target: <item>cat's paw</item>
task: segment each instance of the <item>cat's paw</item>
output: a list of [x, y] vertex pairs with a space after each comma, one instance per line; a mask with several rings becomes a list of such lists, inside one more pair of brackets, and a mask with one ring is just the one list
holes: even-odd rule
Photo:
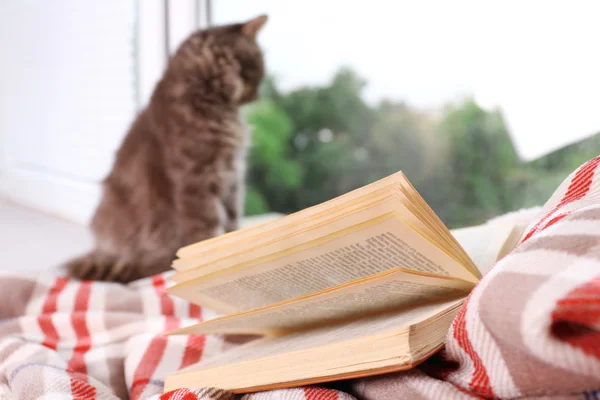
[[80, 280], [93, 280], [108, 281], [122, 283], [127, 283], [139, 278], [135, 268], [122, 265], [118, 261], [111, 258], [101, 257], [94, 253], [90, 253], [74, 259], [66, 263], [64, 267], [68, 275], [73, 278]]
[[63, 266], [69, 276], [76, 279], [83, 280], [93, 280], [97, 279], [97, 272], [94, 263], [93, 257], [90, 253], [71, 260]]

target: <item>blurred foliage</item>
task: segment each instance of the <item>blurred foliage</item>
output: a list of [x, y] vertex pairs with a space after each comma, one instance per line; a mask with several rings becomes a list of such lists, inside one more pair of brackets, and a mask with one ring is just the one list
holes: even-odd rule
[[572, 145], [528, 164], [520, 162], [499, 111], [485, 111], [469, 98], [448, 106], [440, 112], [428, 112], [417, 110], [402, 102], [385, 100], [374, 106], [367, 104], [361, 93], [367, 83], [348, 68], [341, 68], [329, 84], [301, 88], [288, 92], [281, 91], [272, 76], [263, 83], [261, 100], [248, 109], [246, 118], [253, 129], [252, 147], [249, 158], [248, 189], [246, 201], [246, 215], [274, 212], [290, 213], [322, 202], [401, 170], [448, 226], [455, 227], [480, 223], [491, 217], [516, 209], [544, 203], [561, 181], [580, 164], [600, 153], [600, 137], [589, 138], [585, 144]]
[[286, 113], [272, 101], [264, 100], [252, 107], [247, 116], [247, 121], [252, 127], [252, 150], [249, 156], [248, 186], [246, 204], [246, 214], [250, 215], [266, 213], [274, 208], [279, 208], [285, 205], [287, 195], [298, 190], [303, 182], [304, 171], [301, 164], [294, 157], [289, 145], [292, 135], [292, 124]]

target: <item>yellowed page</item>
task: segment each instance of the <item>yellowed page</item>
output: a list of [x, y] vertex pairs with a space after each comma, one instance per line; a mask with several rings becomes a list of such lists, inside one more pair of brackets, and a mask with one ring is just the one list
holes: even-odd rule
[[[182, 272], [208, 265], [212, 266], [216, 262], [227, 261], [236, 256], [249, 257], [248, 252], [259, 249], [265, 255], [277, 251], [286, 246], [286, 242], [292, 244], [287, 247], [292, 247], [313, 239], [324, 236], [384, 214], [386, 213], [377, 211], [382, 202], [389, 201], [393, 194], [391, 194], [391, 188], [387, 188], [366, 197], [350, 202], [339, 208], [326, 213], [274, 229], [269, 229], [242, 240], [238, 240], [233, 243], [221, 243], [217, 246], [207, 246], [202, 248], [203, 253], [174, 260], [172, 266], [177, 270]], [[402, 205], [397, 198], [392, 206]], [[273, 244], [278, 247], [276, 251], [267, 246]], [[388, 213], [395, 209], [388, 209]], [[361, 220], [360, 215], [365, 215]]]
[[215, 333], [260, 334], [276, 334], [281, 332], [331, 324], [336, 321], [347, 320], [388, 310], [398, 310], [421, 304], [436, 302], [442, 299], [464, 297], [474, 287], [473, 283], [440, 276], [425, 274], [398, 268], [303, 297], [290, 300], [258, 309], [219, 318], [171, 332], [173, 334], [200, 334]]
[[[256, 341], [232, 350], [220, 356], [206, 360], [167, 377], [164, 391], [187, 387], [215, 387], [240, 393], [319, 383], [336, 379], [346, 379], [402, 370], [410, 368], [430, 355], [443, 344], [445, 334], [463, 301], [462, 300], [424, 306], [401, 313], [382, 314], [352, 323], [325, 327]], [[419, 342], [413, 340], [413, 333], [422, 327], [424, 331]]]
[[265, 229], [274, 230], [284, 226], [301, 222], [321, 213], [325, 213], [340, 207], [347, 202], [351, 202], [361, 197], [366, 196], [373, 192], [398, 183], [405, 178], [403, 174], [399, 172], [360, 188], [325, 202], [287, 216], [275, 221], [270, 222], [253, 227], [231, 233], [198, 243], [189, 245], [182, 248], [177, 252], [177, 257], [186, 258], [205, 251], [208, 247], [216, 244], [231, 243], [230, 241], [254, 237], [258, 233]]
[[[253, 248], [247, 250], [238, 246], [229, 250], [240, 250], [235, 254], [209, 263], [200, 267], [184, 270], [170, 277], [172, 281], [179, 283], [199, 278], [252, 260], [256, 260], [277, 253], [290, 250], [319, 238], [326, 237], [347, 228], [375, 219], [391, 212], [397, 213], [409, 225], [436, 245], [440, 246], [437, 240], [437, 235], [413, 216], [404, 205], [397, 193], [393, 193], [388, 197], [370, 205], [365, 209], [344, 215], [333, 220], [323, 222], [320, 226], [290, 235], [285, 238], [275, 239], [268, 243], [262, 243], [258, 240], [252, 242], [256, 244]], [[443, 248], [445, 252], [453, 258], [453, 253], [451, 249]], [[196, 262], [204, 262], [209, 257], [200, 257]], [[174, 262], [195, 262], [184, 259]]]
[[190, 370], [196, 370], [241, 362], [259, 358], [266, 358], [277, 355], [313, 347], [329, 345], [359, 338], [366, 337], [404, 328], [408, 330], [411, 326], [447, 310], [455, 308], [461, 304], [465, 299], [454, 299], [418, 306], [401, 312], [380, 314], [346, 323], [334, 325], [328, 325], [314, 329], [296, 332], [281, 336], [261, 339], [232, 350], [184, 370], [179, 373], [184, 373]]
[[[197, 250], [203, 252], [194, 256], [192, 255], [174, 260], [172, 264], [173, 268], [182, 273], [171, 278], [176, 282], [181, 282], [217, 271], [240, 262], [240, 258], [246, 261], [302, 244], [374, 218], [393, 211], [399, 213], [404, 220], [415, 229], [445, 250], [449, 255], [466, 264], [472, 261], [462, 260], [453, 255], [462, 253], [437, 232], [438, 227], [422, 221], [404, 204], [409, 202], [402, 191], [401, 186], [397, 184], [369, 194], [363, 198], [354, 200], [345, 204], [339, 208], [325, 212], [295, 223], [282, 226], [276, 226], [281, 221], [273, 221], [275, 229], [265, 229], [261, 232], [241, 240], [220, 242], [216, 244], [208, 245], [204, 242], [198, 244]], [[208, 268], [201, 272], [186, 274], [185, 272], [202, 268]]]
[[481, 278], [481, 276], [475, 264], [457, 240], [453, 237], [448, 229], [437, 215], [425, 201], [402, 172], [398, 172], [401, 178], [401, 191], [406, 197], [406, 204], [408, 209], [419, 219], [429, 226], [433, 230], [437, 232], [440, 242], [444, 243], [451, 248], [453, 253], [457, 259], [461, 261], [470, 272]]
[[260, 307], [313, 293], [398, 267], [447, 276], [451, 276], [473, 282], [478, 280], [457, 261], [414, 230], [395, 213], [377, 219], [305, 245], [293, 250], [273, 255], [262, 260], [215, 273], [205, 277], [169, 288], [169, 292], [192, 302], [215, 308], [218, 312], [231, 313]]
[[[412, 203], [406, 192], [406, 188], [400, 184], [394, 184], [371, 193], [363, 197], [345, 203], [338, 208], [320, 213], [310, 218], [304, 219], [293, 224], [278, 226], [280, 220], [269, 222], [277, 229], [264, 229], [241, 240], [225, 240], [212, 244], [211, 240], [202, 242], [197, 244], [198, 251], [203, 252], [174, 260], [172, 267], [179, 271], [185, 271], [197, 268], [237, 255], [247, 256], [249, 251], [275, 243], [281, 248], [285, 247], [284, 241], [291, 239], [297, 241], [293, 245], [300, 245], [301, 235], [316, 238], [321, 237], [365, 220], [358, 221], [356, 214], [366, 212], [370, 213], [369, 219], [391, 211], [397, 211], [407, 223], [444, 249], [455, 258], [463, 263], [468, 264], [472, 262], [458, 243], [452, 237], [445, 226], [439, 224], [426, 213]], [[376, 213], [371, 208], [383, 210]], [[233, 237], [231, 233], [222, 238]], [[446, 231], [440, 235], [440, 230]]]

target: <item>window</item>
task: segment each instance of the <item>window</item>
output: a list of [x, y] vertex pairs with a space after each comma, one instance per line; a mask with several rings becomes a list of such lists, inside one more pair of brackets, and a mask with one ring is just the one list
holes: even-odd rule
[[343, 0], [290, 2], [259, 0], [215, 0], [213, 18], [216, 24], [241, 21], [266, 12], [271, 17], [260, 37], [270, 75], [264, 84], [262, 100], [245, 110], [249, 121], [254, 125], [254, 146], [251, 154], [247, 208], [249, 215], [270, 212], [290, 213], [336, 196], [402, 169], [450, 228], [480, 223], [496, 215], [545, 202], [568, 173], [588, 159], [600, 153], [600, 136], [594, 135], [600, 128], [599, 74], [600, 58], [595, 50], [595, 17], [600, 11], [600, 6], [591, 1], [568, 5], [536, 1], [393, 1], [348, 2]]

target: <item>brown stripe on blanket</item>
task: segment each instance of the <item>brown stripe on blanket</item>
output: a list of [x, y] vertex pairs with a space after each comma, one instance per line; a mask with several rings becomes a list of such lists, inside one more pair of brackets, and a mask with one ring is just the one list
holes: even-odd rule
[[[9, 356], [19, 349], [19, 348], [23, 346], [23, 342], [15, 339], [4, 339], [0, 348], [0, 360], [5, 363]], [[3, 372], [0, 376], [0, 384], [8, 384], [8, 376]]]
[[[363, 400], [399, 399], [422, 400], [431, 400], [433, 397], [417, 388], [411, 387], [410, 383], [407, 379], [412, 375], [423, 374], [421, 371], [404, 371], [402, 372], [389, 374], [359, 379], [352, 381], [352, 390], [348, 392], [357, 398]], [[429, 391], [439, 390], [441, 394], [453, 393], [458, 398], [463, 397], [459, 391], [448, 382], [439, 381], [432, 378], [429, 384]], [[444, 388], [448, 392], [442, 392]], [[439, 388], [435, 388], [435, 386], [442, 386]]]
[[[3, 338], [7, 336], [13, 336], [22, 333], [20, 319], [16, 318], [12, 318], [12, 319], [0, 321], [0, 338]], [[0, 361], [3, 360], [0, 356]]]
[[519, 246], [513, 251], [516, 253], [521, 253], [533, 250], [541, 250], [558, 251], [577, 256], [588, 255], [590, 250], [600, 244], [600, 236], [584, 235], [554, 235], [552, 236], [544, 236], [535, 238], [535, 237]]
[[523, 396], [578, 393], [600, 387], [600, 377], [595, 378], [570, 372], [557, 366], [549, 364], [535, 356], [524, 342], [520, 328], [524, 310], [529, 297], [549, 278], [508, 272], [504, 272], [494, 277], [486, 288], [480, 300], [479, 307], [479, 314], [483, 323], [492, 336], [500, 351], [506, 365], [515, 384]]
[[106, 291], [105, 295], [106, 301], [105, 307], [106, 311], [121, 311], [142, 314], [143, 312], [143, 305], [142, 303], [143, 299], [139, 292], [125, 286], [110, 284], [112, 285], [106, 285]]
[[587, 399], [587, 397], [582, 397], [581, 393], [576, 393], [578, 394], [566, 394], [558, 396], [548, 395], [549, 396], [544, 396], [528, 397], [527, 400], [578, 400]]
[[235, 397], [235, 395], [229, 392], [224, 391], [219, 389], [209, 388], [201, 388], [197, 389], [193, 389], [189, 390], [199, 399], [204, 400], [233, 400]]
[[111, 331], [124, 326], [128, 326], [133, 327], [137, 323], [140, 329], [129, 329], [128, 335], [131, 335], [140, 333], [144, 333], [147, 328], [148, 317], [141, 314], [137, 314], [128, 312], [112, 312], [99, 316], [99, 318], [104, 318], [104, 325], [107, 331]]
[[109, 381], [108, 383], [114, 394], [121, 399], [129, 398], [129, 394], [125, 377], [124, 366], [124, 362], [123, 358], [107, 358], [105, 363], [109, 371]]
[[16, 317], [24, 315], [29, 301], [32, 295], [36, 285], [36, 281], [26, 278], [22, 278], [10, 276], [0, 278], [0, 292], [2, 295], [2, 300], [0, 303], [0, 319], [4, 319]]
[[600, 220], [600, 207], [595, 206], [597, 207], [593, 207], [579, 211], [577, 211], [568, 216], [566, 219], [573, 220]]

